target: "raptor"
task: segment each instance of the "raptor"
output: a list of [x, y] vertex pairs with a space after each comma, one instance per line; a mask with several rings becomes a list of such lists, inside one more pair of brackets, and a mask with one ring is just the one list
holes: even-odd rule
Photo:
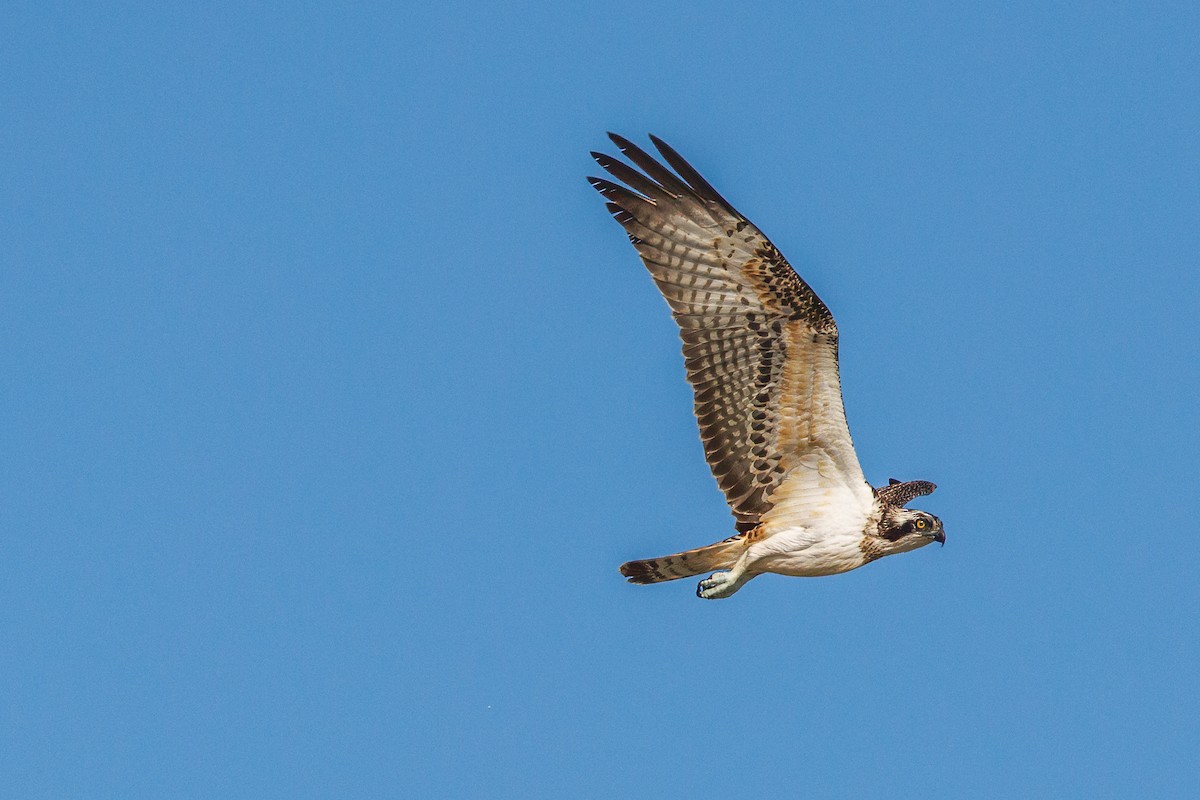
[[839, 574], [887, 556], [946, 541], [941, 519], [906, 506], [913, 499], [933, 492], [935, 485], [925, 481], [891, 482], [875, 489], [865, 479], [850, 436], [842, 398], [838, 362], [838, 329], [828, 308], [760, 230], [736, 210], [668, 144], [650, 137], [666, 165], [621, 136], [608, 135], [631, 164], [594, 151], [591, 156], [617, 181], [588, 177], [626, 233], [669, 305], [682, 335], [685, 364], [706, 459], [732, 510], [737, 533], [720, 542], [666, 556], [624, 563], [619, 570], [633, 584], [655, 583], [715, 572], [698, 583], [697, 595], [706, 599], [728, 598], [753, 577], [765, 573], [812, 577]]

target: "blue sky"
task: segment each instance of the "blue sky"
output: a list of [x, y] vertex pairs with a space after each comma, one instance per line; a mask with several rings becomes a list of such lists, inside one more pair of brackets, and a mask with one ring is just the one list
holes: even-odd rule
[[[745, 4], [615, 3], [588, 5], [204, 4], [8, 5], [0, 37], [0, 364], [7, 378], [0, 396], [0, 794], [21, 798], [400, 797], [1193, 797], [1198, 783], [1195, 513], [1200, 275], [1200, 14], [1194, 4]], [[838, 316], [848, 419], [869, 479], [933, 479], [941, 488], [918, 505], [944, 518], [949, 542], [826, 580], [760, 578], [726, 602], [697, 601], [693, 582], [627, 587], [616, 565], [727, 537], [733, 523], [702, 458], [673, 322], [634, 252], [584, 179], [607, 131], [663, 136], [773, 239]]]

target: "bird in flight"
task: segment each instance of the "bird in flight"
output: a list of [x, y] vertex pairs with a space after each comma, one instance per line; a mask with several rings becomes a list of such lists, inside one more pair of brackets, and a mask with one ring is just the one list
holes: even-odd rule
[[914, 498], [932, 493], [936, 485], [925, 481], [891, 482], [873, 489], [861, 470], [846, 422], [838, 366], [838, 329], [828, 308], [759, 229], [736, 210], [670, 146], [652, 135], [652, 142], [671, 169], [622, 136], [608, 134], [623, 155], [639, 169], [602, 153], [591, 153], [600, 166], [625, 186], [597, 176], [587, 179], [605, 198], [608, 210], [623, 227], [668, 304], [681, 332], [685, 362], [706, 459], [735, 516], [737, 533], [724, 541], [670, 555], [625, 563], [619, 569], [631, 583], [648, 584], [715, 572], [698, 583], [697, 596], [707, 599], [728, 598], [752, 578], [763, 573], [813, 577], [843, 573], [885, 556], [909, 551], [946, 538], [940, 518], [905, 506]]

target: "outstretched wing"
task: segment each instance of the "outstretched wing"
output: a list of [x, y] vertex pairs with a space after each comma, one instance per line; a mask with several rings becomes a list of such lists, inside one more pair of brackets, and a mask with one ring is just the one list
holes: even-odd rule
[[780, 500], [788, 499], [788, 515], [827, 504], [841, 505], [849, 500], [866, 510], [874, 499], [859, 465], [845, 419], [837, 364], [838, 331], [830, 311], [767, 238], [670, 147], [652, 135], [652, 142], [675, 173], [626, 139], [610, 133], [610, 138], [641, 171], [600, 153], [592, 153], [598, 164], [627, 186], [593, 176], [589, 181], [608, 201], [607, 208], [624, 228], [671, 308], [681, 332], [688, 379], [695, 391], [695, 409], [707, 460], [742, 530], [753, 528]]
[[927, 481], [912, 481], [902, 482], [894, 478], [890, 478], [888, 486], [876, 488], [875, 493], [882, 503], [902, 507], [917, 497], [931, 494], [937, 488], [935, 484]]

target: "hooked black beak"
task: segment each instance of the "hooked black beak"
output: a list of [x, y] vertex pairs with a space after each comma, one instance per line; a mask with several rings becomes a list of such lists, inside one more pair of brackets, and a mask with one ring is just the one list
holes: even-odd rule
[[943, 531], [939, 530], [934, 537], [934, 540], [944, 546], [945, 542], [945, 535]]

